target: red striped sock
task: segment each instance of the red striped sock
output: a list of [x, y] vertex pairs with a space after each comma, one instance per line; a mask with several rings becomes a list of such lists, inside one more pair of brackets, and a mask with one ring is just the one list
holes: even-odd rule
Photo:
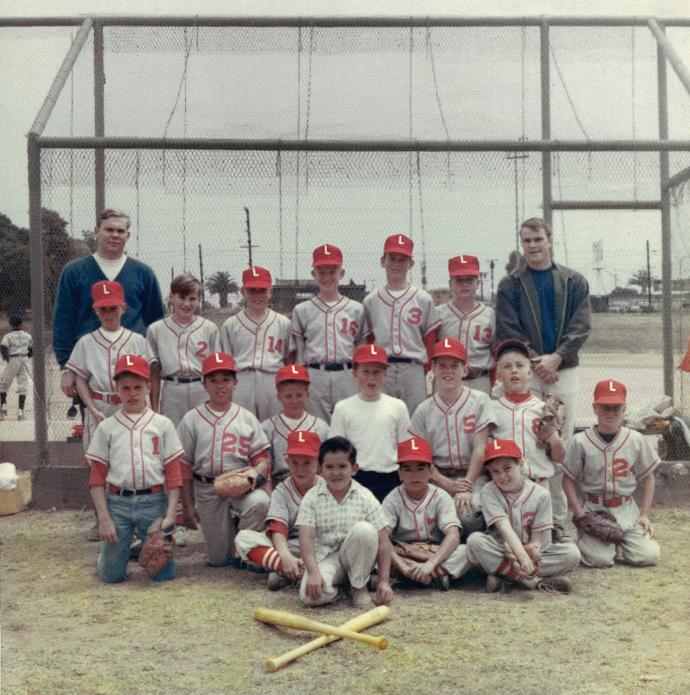
[[509, 579], [514, 580], [518, 580], [519, 576], [512, 568], [511, 562], [504, 560], [499, 566], [496, 571], [496, 574], [505, 576]]
[[274, 548], [266, 546], [258, 546], [249, 551], [248, 558], [254, 563], [272, 571], [282, 572], [283, 568], [282, 561], [279, 554]]

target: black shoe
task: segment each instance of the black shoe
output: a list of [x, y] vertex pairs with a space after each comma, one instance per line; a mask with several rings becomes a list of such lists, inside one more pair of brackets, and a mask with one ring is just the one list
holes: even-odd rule
[[67, 413], [67, 418], [70, 419], [75, 419], [78, 413], [78, 409], [77, 409], [76, 405], [72, 404], [68, 410]]

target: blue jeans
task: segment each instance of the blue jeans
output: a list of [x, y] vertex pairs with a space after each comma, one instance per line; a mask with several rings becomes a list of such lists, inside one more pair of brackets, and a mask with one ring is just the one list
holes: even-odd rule
[[[148, 529], [154, 519], [165, 515], [167, 503], [167, 495], [163, 492], [153, 494], [129, 497], [124, 497], [111, 493], [107, 493], [107, 506], [116, 529], [118, 540], [117, 544], [102, 543], [98, 560], [98, 571], [102, 580], [109, 583], [117, 583], [125, 580], [127, 564], [130, 556], [130, 546], [135, 528], [144, 543]], [[176, 564], [173, 558], [153, 580], [160, 581], [176, 578]]]

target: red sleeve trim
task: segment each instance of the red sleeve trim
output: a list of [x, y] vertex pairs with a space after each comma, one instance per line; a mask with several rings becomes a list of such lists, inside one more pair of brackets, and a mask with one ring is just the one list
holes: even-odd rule
[[264, 461], [269, 462], [270, 460], [268, 454], [268, 450], [267, 448], [251, 457], [250, 458], [250, 466], [255, 467]]
[[191, 480], [193, 476], [192, 474], [192, 470], [188, 462], [181, 458], [180, 459], [180, 466], [181, 478], [183, 482], [186, 481]]
[[168, 462], [164, 468], [164, 473], [166, 481], [166, 485], [169, 490], [172, 489], [181, 487], [183, 478], [182, 477], [180, 459], [179, 457]]
[[93, 460], [90, 470], [89, 477], [89, 487], [105, 487], [108, 470], [108, 466], [99, 461]]
[[289, 534], [289, 529], [287, 524], [283, 522], [276, 519], [273, 519], [268, 522], [266, 530], [266, 534], [270, 537], [275, 533], [285, 536], [287, 538]]

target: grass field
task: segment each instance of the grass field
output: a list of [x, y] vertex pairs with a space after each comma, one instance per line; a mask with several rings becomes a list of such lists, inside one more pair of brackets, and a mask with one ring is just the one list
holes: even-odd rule
[[[429, 590], [397, 591], [390, 620], [370, 631], [389, 637], [390, 647], [382, 652], [363, 645], [341, 642], [312, 653], [275, 674], [264, 672], [263, 661], [305, 642], [310, 636], [266, 626], [252, 621], [253, 608], [265, 606], [300, 612], [294, 588], [271, 594], [265, 590], [265, 577], [245, 571], [206, 567], [199, 539], [179, 552], [179, 578], [162, 585], [152, 584], [136, 564], [130, 564], [131, 577], [121, 585], [103, 585], [94, 574], [97, 546], [81, 539], [93, 516], [84, 512], [27, 512], [0, 519], [2, 603], [2, 691], [3, 695], [201, 693], [293, 694], [302, 693], [434, 693], [539, 693], [688, 693], [689, 686], [690, 641], [688, 637], [690, 550], [690, 510], [666, 508], [654, 514], [663, 556], [659, 567], [642, 569], [619, 566], [606, 571], [580, 568], [573, 575], [574, 593], [567, 597], [518, 590], [487, 596], [479, 576], [446, 593]], [[343, 622], [357, 613], [345, 600], [308, 614], [331, 623]]]

